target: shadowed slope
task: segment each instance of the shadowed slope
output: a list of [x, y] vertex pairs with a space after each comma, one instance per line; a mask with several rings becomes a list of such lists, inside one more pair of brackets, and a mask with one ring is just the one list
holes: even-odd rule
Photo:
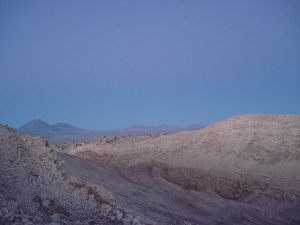
[[[162, 136], [135, 142], [98, 144], [93, 142], [76, 147], [68, 153], [91, 160], [118, 173], [119, 184], [123, 184], [127, 187], [134, 187], [129, 193], [126, 188], [107, 184], [107, 188], [111, 190], [125, 202], [128, 207], [154, 218], [161, 215], [156, 221], [166, 224], [184, 223], [183, 221], [204, 224], [229, 224], [246, 222], [252, 224], [297, 224], [300, 220], [300, 171], [300, 117], [296, 116], [249, 116], [236, 117], [217, 123], [199, 131], [185, 132], [169, 136]], [[80, 178], [87, 179], [90, 175], [89, 170], [82, 169], [84, 175]], [[72, 167], [72, 163], [64, 165]], [[64, 159], [68, 162], [68, 156]]]
[[82, 225], [95, 224], [121, 224], [124, 222], [131, 224], [138, 219], [120, 207], [110, 191], [103, 189], [103, 186], [87, 182], [83, 182], [67, 174], [62, 168], [64, 162], [57, 154], [54, 150], [50, 148], [45, 140], [41, 138], [24, 136], [12, 129], [5, 126], [0, 125], [0, 223], [5, 225], [18, 224], [47, 224], [53, 222], [64, 225], [71, 225], [78, 224]]

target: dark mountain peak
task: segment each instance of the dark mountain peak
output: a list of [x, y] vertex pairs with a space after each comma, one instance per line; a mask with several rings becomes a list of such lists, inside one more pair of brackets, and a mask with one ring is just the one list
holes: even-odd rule
[[40, 119], [35, 119], [31, 121], [22, 126], [18, 129], [20, 132], [28, 135], [44, 137], [50, 141], [50, 143], [66, 141], [67, 140], [74, 140], [89, 139], [98, 135], [96, 132], [92, 131], [85, 130], [74, 126], [67, 123], [62, 122], [51, 125], [44, 121]]
[[60, 122], [56, 123], [52, 126], [73, 126], [68, 123], [64, 122], [63, 122]]
[[35, 119], [25, 124], [19, 128], [17, 129], [21, 132], [26, 134], [35, 135], [46, 134], [52, 132], [53, 129], [52, 129], [51, 125], [50, 125], [46, 122], [40, 119]]
[[35, 118], [37, 119], [34, 119], [27, 123], [37, 122], [46, 123], [45, 121], [39, 118]]
[[38, 128], [43, 128], [41, 127], [47, 128], [51, 128], [51, 126], [46, 122], [40, 119], [33, 119], [33, 120], [25, 124], [18, 129], [21, 130], [19, 129]]
[[183, 131], [194, 130], [202, 127], [199, 125], [195, 125], [183, 127], [179, 126], [170, 125], [166, 124], [157, 126], [149, 126], [141, 124], [133, 124], [125, 128], [112, 130], [108, 131], [93, 131], [82, 129], [65, 122], [60, 122], [53, 125], [50, 125], [46, 122], [40, 119], [35, 119], [22, 126], [18, 129], [22, 133], [34, 136], [41, 136], [48, 139], [50, 143], [61, 143], [65, 141], [76, 140], [88, 140], [98, 137], [96, 136], [111, 135], [142, 135], [147, 133], [154, 134], [171, 134]]

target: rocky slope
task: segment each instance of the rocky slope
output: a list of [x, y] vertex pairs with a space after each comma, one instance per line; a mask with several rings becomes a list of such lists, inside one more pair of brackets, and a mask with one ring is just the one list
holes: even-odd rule
[[2, 224], [43, 224], [47, 223], [72, 224], [168, 224], [300, 224], [300, 116], [257, 116], [250, 115], [235, 117], [215, 124], [198, 131], [184, 132], [172, 135], [154, 136], [148, 135], [137, 137], [106, 137], [93, 141], [74, 144], [68, 143], [55, 147], [56, 151], [49, 147], [44, 139], [24, 136], [6, 126], [0, 126], [0, 194], [1, 206], [0, 218]]
[[[114, 171], [118, 171], [118, 177], [119, 183], [127, 182], [142, 186], [142, 190], [133, 187], [131, 198], [121, 188], [113, 187], [115, 195], [120, 197], [126, 206], [159, 221], [163, 224], [172, 224], [181, 223], [185, 220], [197, 224], [240, 224], [244, 222], [251, 224], [298, 224], [300, 219], [300, 116], [261, 116], [251, 115], [236, 117], [220, 122], [198, 131], [180, 133], [168, 136], [161, 136], [140, 141], [118, 144], [118, 142], [101, 144], [93, 142], [74, 148], [68, 153], [95, 161]], [[82, 169], [82, 177], [90, 177], [89, 171]], [[144, 205], [148, 198], [155, 199], [151, 202], [147, 201], [146, 207], [134, 207], [138, 205]], [[156, 212], [162, 212], [159, 216]], [[107, 188], [113, 185], [108, 184]]]
[[64, 163], [54, 150], [49, 147], [47, 141], [41, 138], [25, 136], [6, 126], [0, 125], [0, 208], [0, 224], [71, 224], [139, 224], [138, 219], [118, 206], [118, 202], [114, 199], [113, 194], [101, 186], [86, 182], [82, 182], [74, 177], [70, 176], [61, 168]]

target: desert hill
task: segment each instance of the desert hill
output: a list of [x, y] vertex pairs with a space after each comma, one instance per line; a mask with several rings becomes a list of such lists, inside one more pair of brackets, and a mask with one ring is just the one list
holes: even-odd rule
[[[127, 136], [123, 137], [111, 136], [75, 144], [70, 143], [68, 148], [49, 147], [44, 139], [25, 136], [8, 127], [0, 126], [0, 183], [2, 203], [0, 219], [5, 224], [14, 224], [10, 221], [28, 221], [21, 224], [58, 222], [60, 224], [134, 224], [186, 224], [300, 224], [300, 116], [245, 115], [231, 118], [217, 123], [200, 130], [183, 132], [170, 135], [146, 135], [137, 137]], [[18, 215], [17, 210], [23, 211]]]
[[[217, 224], [219, 220], [224, 224], [240, 224], [244, 222], [252, 224], [292, 224], [299, 220], [300, 204], [299, 206], [300, 183], [300, 116], [278, 116], [250, 115], [235, 117], [215, 124], [198, 131], [184, 132], [173, 135], [157, 137], [126, 144], [100, 144], [92, 142], [72, 149], [69, 154], [98, 161], [110, 168], [121, 173], [122, 177], [142, 186], [149, 190], [156, 189], [157, 192], [163, 192], [153, 208], [152, 218], [158, 218], [155, 212], [158, 208], [165, 213], [171, 213], [171, 218], [175, 218], [182, 213], [181, 218], [187, 216], [186, 212], [190, 213], [190, 217], [195, 224]], [[132, 196], [129, 201], [131, 206], [140, 205], [146, 199]], [[175, 223], [167, 218], [160, 217], [159, 221], [165, 221], [165, 225]], [[83, 168], [82, 177], [89, 177], [89, 172]], [[113, 193], [123, 196], [123, 191], [119, 189]], [[139, 197], [145, 194], [141, 191], [137, 191]], [[144, 215], [147, 210], [138, 208]], [[173, 209], [164, 210], [172, 205]], [[147, 214], [151, 214], [149, 208]], [[176, 193], [179, 187], [180, 192]], [[264, 215], [268, 214], [270, 218]]]
[[72, 225], [106, 224], [137, 224], [138, 218], [118, 206], [118, 202], [114, 199], [113, 194], [99, 185], [95, 185], [87, 182], [83, 182], [67, 174], [62, 168], [64, 161], [57, 154], [54, 150], [50, 148], [46, 140], [38, 137], [31, 137], [22, 135], [15, 130], [6, 126], [0, 125], [0, 213], [0, 224], [47, 224], [51, 225], [64, 224]]

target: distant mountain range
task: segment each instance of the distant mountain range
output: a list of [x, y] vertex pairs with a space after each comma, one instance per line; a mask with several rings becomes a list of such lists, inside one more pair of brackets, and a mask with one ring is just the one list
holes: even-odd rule
[[21, 133], [33, 136], [40, 136], [46, 138], [49, 142], [53, 144], [62, 143], [68, 141], [75, 141], [90, 140], [95, 138], [99, 136], [110, 135], [122, 136], [125, 135], [142, 135], [146, 133], [153, 134], [171, 134], [176, 133], [182, 131], [188, 131], [195, 130], [203, 128], [203, 126], [195, 124], [196, 125], [184, 126], [184, 127], [168, 125], [152, 126], [147, 126], [136, 124], [125, 128], [112, 130], [102, 131], [94, 131], [82, 129], [74, 126], [67, 123], [58, 123], [51, 125], [44, 121], [40, 119], [35, 119], [25, 124], [18, 129]]

